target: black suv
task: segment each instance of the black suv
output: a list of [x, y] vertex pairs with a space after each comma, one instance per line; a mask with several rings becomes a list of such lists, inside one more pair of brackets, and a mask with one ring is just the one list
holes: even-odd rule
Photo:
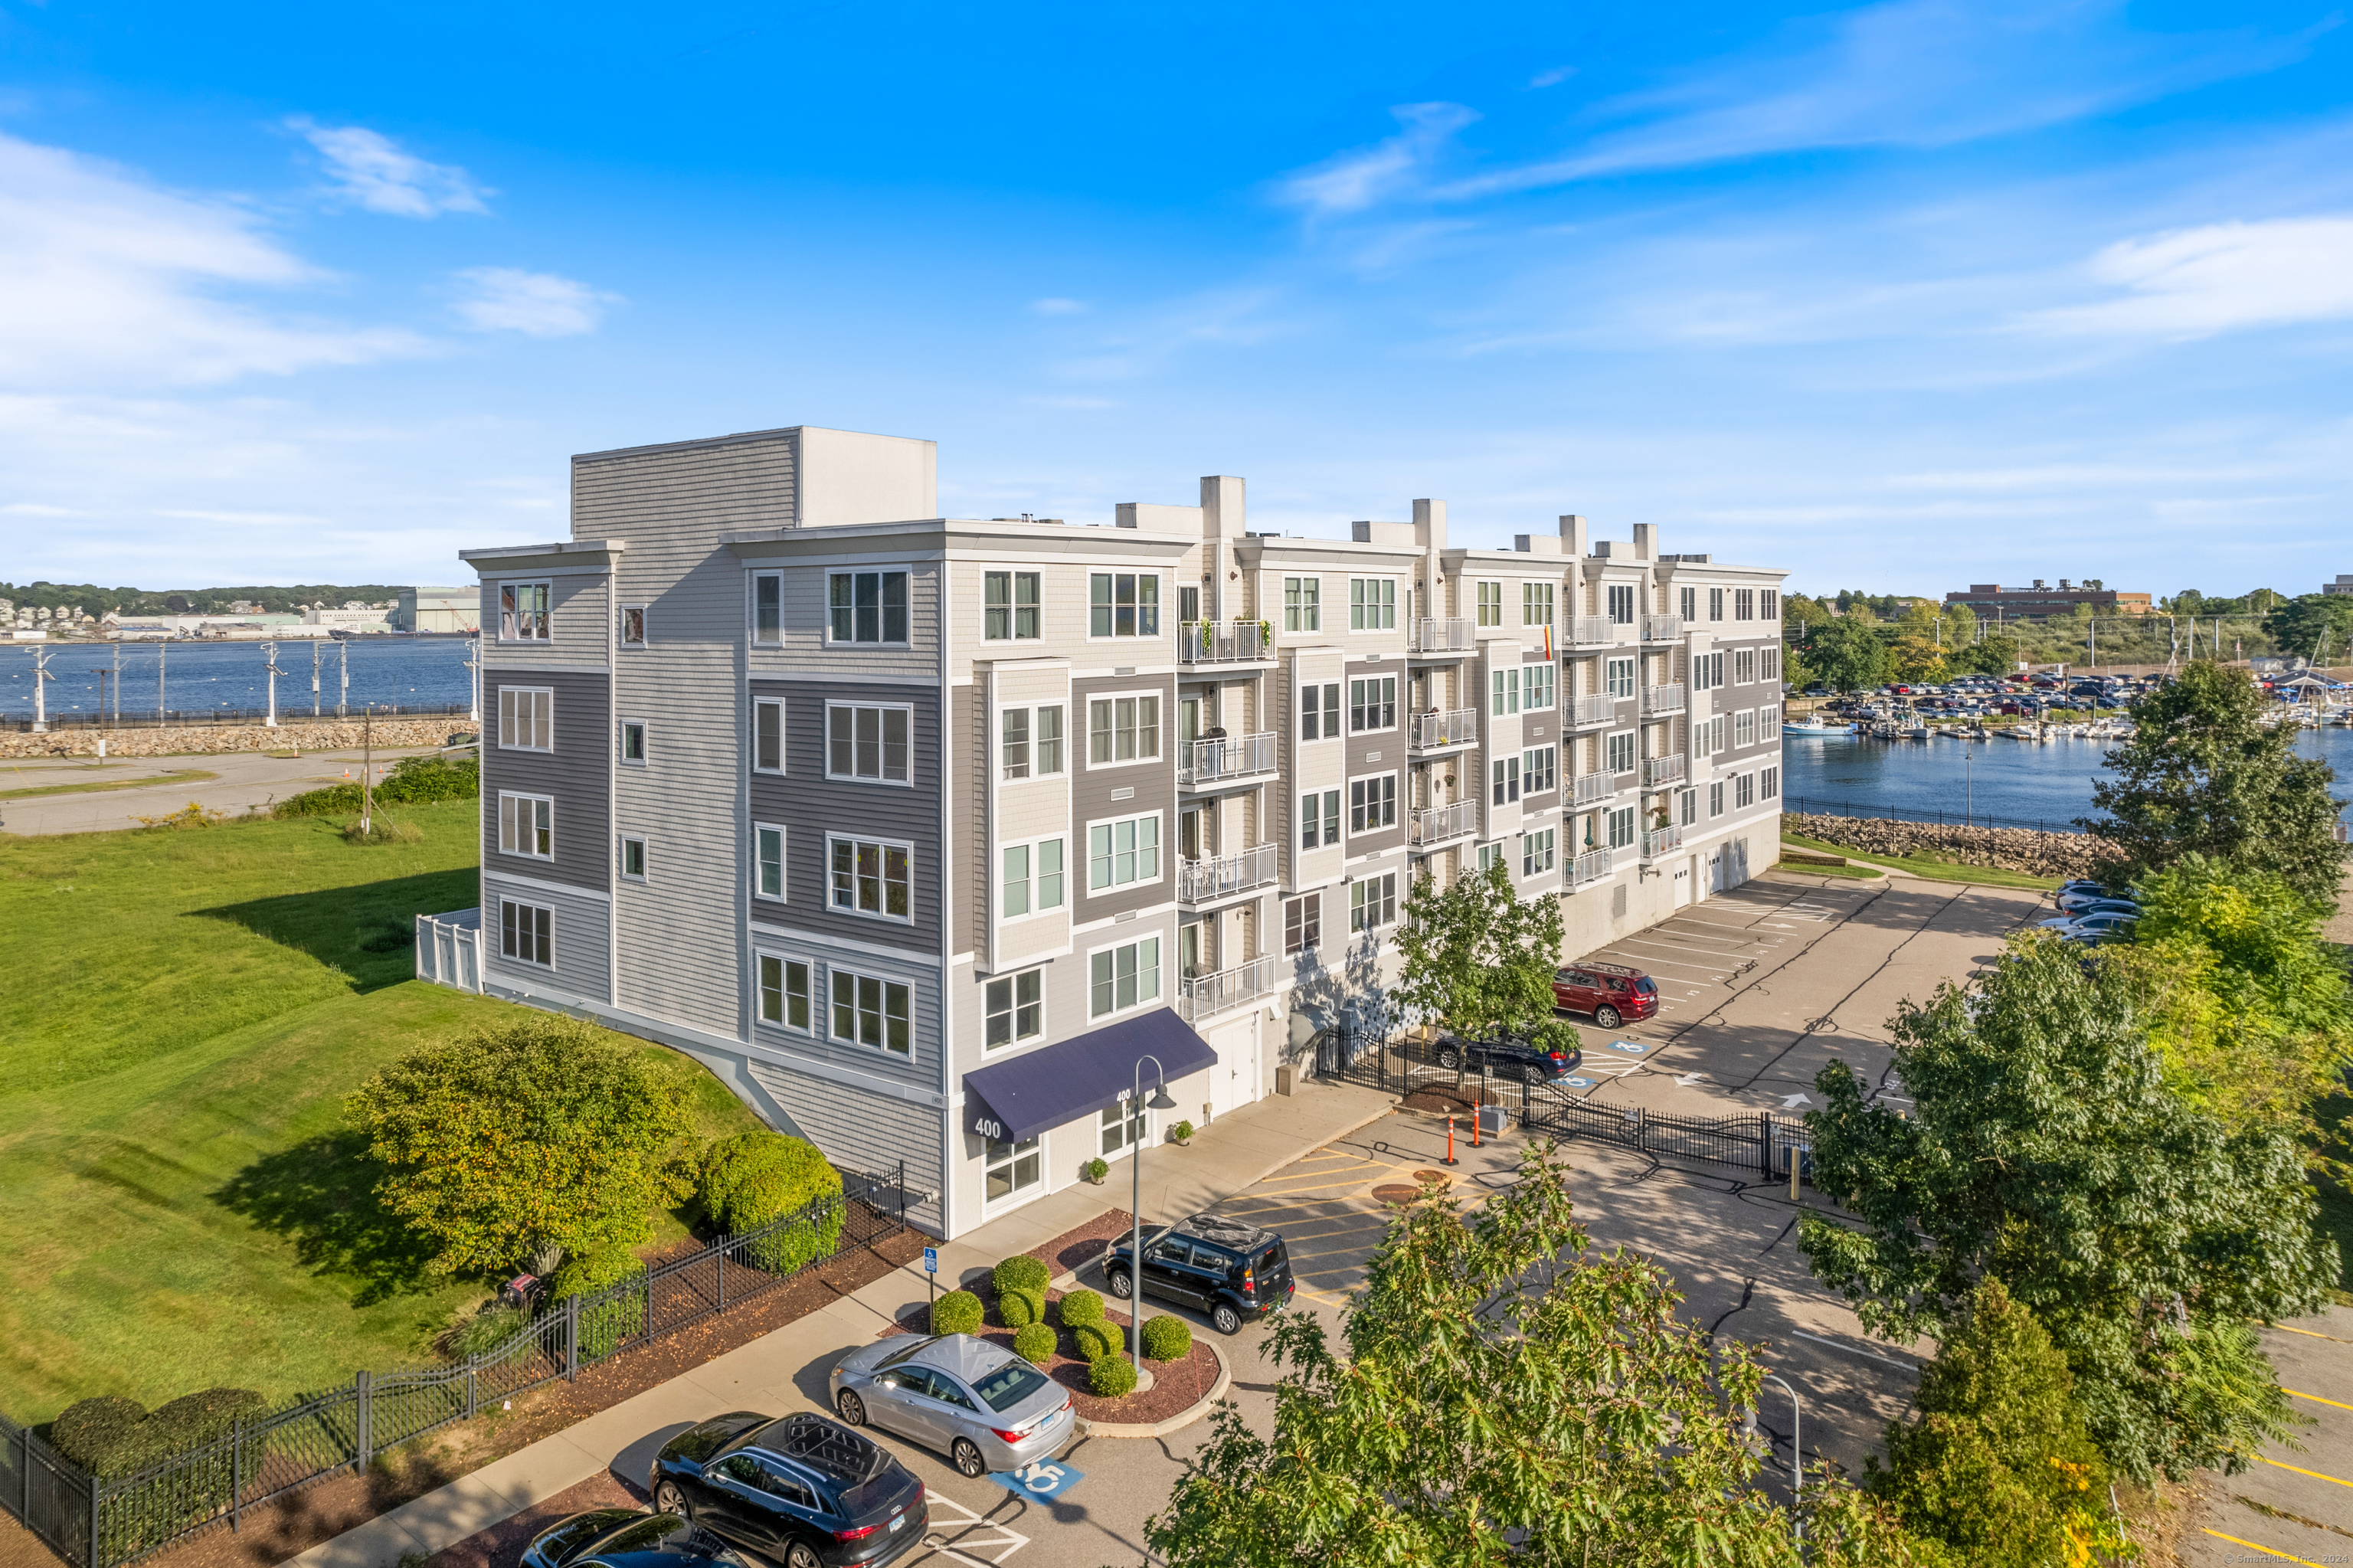
[[1552, 1083], [1571, 1074], [1581, 1065], [1582, 1050], [1563, 1051], [1509, 1034], [1483, 1040], [1462, 1040], [1449, 1035], [1439, 1040], [1434, 1056], [1439, 1066], [1450, 1070], [1467, 1065], [1474, 1069], [1483, 1066], [1501, 1077], [1514, 1078], [1528, 1085]]
[[702, 1423], [666, 1443], [656, 1457], [649, 1480], [656, 1509], [684, 1518], [785, 1568], [880, 1568], [921, 1543], [929, 1520], [923, 1484], [889, 1452], [860, 1434], [827, 1416], [807, 1414], [774, 1418], [757, 1413], [739, 1412]]
[[[1287, 1306], [1296, 1287], [1280, 1234], [1210, 1211], [1150, 1233], [1145, 1238], [1144, 1293], [1205, 1311], [1221, 1334], [1238, 1333], [1245, 1322]], [[1102, 1262], [1112, 1294], [1124, 1300], [1134, 1297], [1131, 1245], [1124, 1242], [1107, 1249]]]
[[708, 1531], [674, 1514], [648, 1514], [633, 1509], [603, 1509], [570, 1516], [535, 1535], [522, 1555], [521, 1568], [694, 1568], [702, 1563], [728, 1568], [754, 1568], [754, 1564]]

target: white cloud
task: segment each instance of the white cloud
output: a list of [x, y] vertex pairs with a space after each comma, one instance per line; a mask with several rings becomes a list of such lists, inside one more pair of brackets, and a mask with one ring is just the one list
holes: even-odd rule
[[321, 126], [301, 116], [287, 121], [289, 127], [303, 135], [321, 155], [336, 194], [367, 210], [388, 215], [424, 219], [447, 212], [487, 213], [484, 197], [493, 193], [477, 185], [463, 168], [432, 163], [407, 153], [391, 139], [366, 128]]
[[2094, 256], [2087, 268], [2094, 280], [2124, 291], [2123, 296], [2089, 305], [2046, 311], [2028, 320], [2062, 332], [2182, 339], [2209, 336], [2235, 330], [2353, 317], [2353, 216], [2211, 224], [2113, 244]]
[[1576, 74], [1576, 67], [1562, 66], [1545, 70], [1533, 77], [1527, 85], [1530, 90], [1538, 90], [1556, 85]]
[[556, 275], [501, 267], [483, 267], [463, 270], [455, 275], [470, 293], [456, 303], [455, 311], [470, 325], [480, 331], [512, 331], [543, 339], [594, 332], [608, 305], [619, 302], [619, 296], [597, 291], [587, 284]]
[[1479, 119], [1476, 112], [1460, 104], [1440, 101], [1395, 106], [1389, 111], [1404, 130], [1370, 148], [1345, 153], [1283, 182], [1279, 190], [1285, 200], [1320, 214], [1353, 213], [1419, 187], [1425, 172], [1458, 131]]
[[1050, 297], [1033, 301], [1029, 307], [1031, 313], [1042, 316], [1059, 316], [1083, 313], [1090, 308], [1085, 302], [1073, 299], [1059, 297]]

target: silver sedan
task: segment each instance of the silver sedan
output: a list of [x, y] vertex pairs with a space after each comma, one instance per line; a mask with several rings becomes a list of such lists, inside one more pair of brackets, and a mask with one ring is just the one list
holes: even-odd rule
[[833, 1367], [828, 1384], [839, 1419], [853, 1427], [871, 1423], [946, 1455], [961, 1475], [975, 1478], [992, 1470], [1014, 1470], [1055, 1453], [1075, 1435], [1076, 1418], [1068, 1393], [1027, 1361], [973, 1335], [953, 1335], [910, 1340], [895, 1337], [859, 1348]]

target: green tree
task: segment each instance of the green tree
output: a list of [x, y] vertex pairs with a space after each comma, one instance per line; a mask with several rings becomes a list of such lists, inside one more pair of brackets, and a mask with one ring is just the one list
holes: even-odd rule
[[1962, 673], [2004, 675], [2013, 673], [2025, 652], [2018, 639], [2007, 633], [1994, 633], [1957, 648], [1950, 661], [1951, 667]]
[[2196, 853], [2213, 857], [2235, 870], [2277, 872], [2306, 898], [2334, 911], [2346, 856], [2334, 836], [2338, 809], [2328, 791], [2336, 775], [2327, 763], [2295, 754], [2295, 730], [2262, 724], [2266, 698], [2244, 669], [2193, 662], [2173, 682], [2142, 700], [2136, 709], [2134, 738], [2109, 752], [2104, 765], [2116, 777], [2094, 782], [2094, 803], [2106, 816], [2077, 820], [2077, 825], [2116, 846], [2123, 879], [2140, 878]]
[[1508, 867], [1500, 861], [1480, 872], [1464, 874], [1442, 890], [1428, 874], [1415, 880], [1396, 938], [1402, 959], [1399, 979], [1390, 995], [1410, 1013], [1464, 1038], [1484, 1038], [1508, 1030], [1547, 1040], [1574, 1030], [1554, 1019], [1553, 978], [1559, 964], [1564, 934], [1559, 901], [1549, 894], [1524, 899], [1514, 893]]
[[2263, 618], [2263, 628], [2281, 651], [2311, 659], [2320, 658], [2324, 650], [2330, 663], [2353, 662], [2353, 596], [2315, 594], [2282, 601]]
[[2334, 1245], [2315, 1237], [2315, 1202], [2294, 1143], [2276, 1128], [2234, 1131], [2168, 1088], [2132, 984], [2106, 964], [2085, 975], [2076, 951], [2039, 933], [2018, 942], [1972, 987], [1942, 984], [1925, 1007], [1905, 1002], [1894, 1022], [1895, 1068], [1915, 1103], [1909, 1118], [1864, 1099], [1853, 1072], [1834, 1061], [1815, 1080], [1828, 1108], [1810, 1114], [1818, 1181], [1859, 1218], [1854, 1228], [1811, 1216], [1801, 1221], [1799, 1245], [1817, 1275], [1852, 1301], [1869, 1330], [1901, 1336], [1951, 1333], [1981, 1278], [1994, 1277], [2035, 1314], [2067, 1357], [2092, 1432], [2112, 1464], [2137, 1478], [2244, 1461], [2261, 1441], [2286, 1431], [2290, 1414], [2248, 1321], [2313, 1310], [2337, 1275]]
[[[1659, 1266], [1626, 1250], [1594, 1257], [1570, 1208], [1566, 1158], [1540, 1141], [1524, 1154], [1519, 1181], [1470, 1213], [1435, 1183], [1392, 1221], [1362, 1291], [1339, 1310], [1340, 1354], [1316, 1314], [1283, 1314], [1261, 1349], [1279, 1370], [1271, 1436], [1261, 1436], [1229, 1402], [1145, 1533], [1150, 1551], [1175, 1568], [1293, 1568], [1300, 1563], [1560, 1568], [1797, 1568], [1789, 1519], [1757, 1486], [1760, 1447], [1743, 1435], [1742, 1411], [1757, 1405], [1762, 1375], [1743, 1345], [1718, 1345], [1676, 1315], [1681, 1297]], [[1899, 1527], [1829, 1474], [1808, 1481], [1810, 1561], [1819, 1568], [1852, 1563], [1900, 1568], [1914, 1558]]]
[[1944, 678], [1947, 667], [1943, 651], [1927, 637], [1907, 635], [1898, 639], [1889, 652], [1894, 678], [1907, 682], [1935, 682]]
[[583, 1254], [639, 1245], [650, 1235], [650, 1212], [678, 1202], [691, 1189], [685, 1155], [692, 1124], [683, 1092], [647, 1065], [635, 1046], [571, 1018], [525, 1013], [460, 1038], [414, 1050], [349, 1096], [345, 1114], [371, 1140], [371, 1152], [391, 1169], [376, 1189], [386, 1205], [439, 1249], [434, 1266], [443, 1271], [497, 1270], [529, 1262], [552, 1270], [551, 1254]]
[[1836, 691], [1853, 691], [1874, 688], [1886, 682], [1889, 661], [1889, 649], [1866, 620], [1868, 611], [1858, 605], [1856, 610], [1839, 620], [1810, 628], [1805, 645], [1805, 660], [1809, 672]]

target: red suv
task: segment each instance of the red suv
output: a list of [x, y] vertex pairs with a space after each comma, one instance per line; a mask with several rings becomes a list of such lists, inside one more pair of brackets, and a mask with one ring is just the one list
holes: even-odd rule
[[1553, 984], [1556, 1008], [1591, 1015], [1597, 1026], [1613, 1030], [1625, 1022], [1651, 1018], [1658, 1010], [1658, 994], [1654, 981], [1640, 971], [1625, 966], [1604, 963], [1588, 963], [1558, 969]]

